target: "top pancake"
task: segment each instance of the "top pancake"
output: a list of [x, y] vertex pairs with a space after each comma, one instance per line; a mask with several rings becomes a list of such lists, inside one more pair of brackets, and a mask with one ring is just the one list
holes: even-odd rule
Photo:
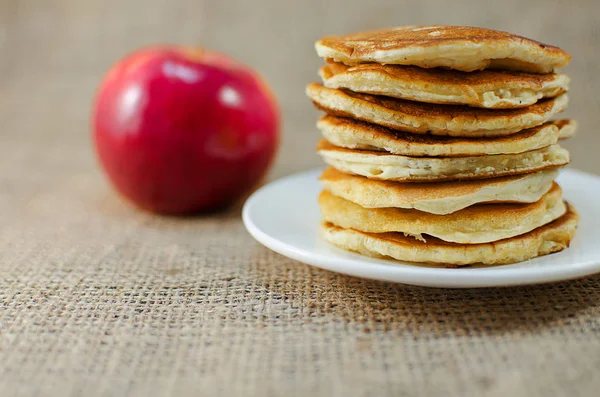
[[434, 69], [426, 69], [413, 66], [385, 65], [372, 63], [349, 66], [340, 63], [330, 62], [319, 70], [324, 86], [330, 88], [341, 88], [368, 94], [381, 95], [414, 101], [438, 104], [460, 104], [491, 109], [518, 108], [529, 106], [544, 98], [554, 97], [568, 90], [569, 78], [564, 74], [553, 73], [547, 74], [536, 74], [510, 71], [486, 70], [469, 73], [438, 68]]
[[316, 42], [315, 47], [319, 56], [349, 65], [372, 62], [386, 64], [414, 65], [425, 68], [442, 67], [469, 72], [489, 68], [494, 68], [539, 73], [550, 73], [556, 68], [567, 66], [570, 61], [570, 55], [559, 48], [541, 43], [524, 37], [497, 30], [463, 26], [405, 26], [357, 33], [340, 36], [328, 36]]

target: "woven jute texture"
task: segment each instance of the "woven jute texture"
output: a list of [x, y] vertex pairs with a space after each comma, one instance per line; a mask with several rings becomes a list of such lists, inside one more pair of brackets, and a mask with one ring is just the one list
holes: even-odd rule
[[44, 144], [4, 144], [0, 166], [0, 396], [370, 396], [397, 395], [414, 396], [511, 395], [550, 396], [598, 395], [600, 363], [600, 277], [537, 287], [479, 290], [437, 290], [367, 281], [318, 270], [280, 256], [258, 245], [244, 230], [238, 210], [199, 218], [161, 218], [135, 211], [115, 197], [86, 160], [78, 171], [77, 159], [64, 162], [62, 150], [50, 150]]
[[323, 164], [313, 152], [319, 134], [313, 126], [317, 115], [303, 92], [306, 83], [317, 79], [316, 70], [322, 63], [311, 44], [322, 35], [403, 24], [469, 24], [504, 29], [564, 47], [573, 54], [571, 107], [567, 116], [580, 121], [579, 135], [568, 143], [575, 167], [600, 173], [598, 155], [600, 115], [598, 29], [598, 0], [562, 2], [509, 0], [491, 3], [485, 1], [309, 0], [299, 1], [119, 0], [0, 0], [0, 397], [288, 396], [446, 396], [600, 396], [600, 276], [545, 286], [481, 290], [435, 290], [361, 280], [311, 268], [278, 255], [260, 246], [243, 230], [239, 209], [216, 215], [184, 219], [155, 217], [133, 209], [114, 196], [96, 167], [89, 143], [88, 120], [94, 89], [109, 64], [129, 50], [153, 42], [202, 43], [231, 54], [259, 69], [272, 85], [284, 111], [283, 149], [271, 178]]

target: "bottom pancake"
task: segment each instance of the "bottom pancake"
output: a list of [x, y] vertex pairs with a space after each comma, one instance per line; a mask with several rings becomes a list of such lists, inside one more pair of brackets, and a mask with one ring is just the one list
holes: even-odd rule
[[568, 247], [575, 232], [579, 217], [572, 205], [567, 204], [567, 211], [564, 215], [550, 223], [518, 236], [493, 242], [480, 244], [464, 244], [450, 243], [428, 236], [426, 243], [400, 233], [366, 233], [351, 229], [345, 229], [329, 223], [323, 223], [321, 227], [321, 234], [326, 241], [340, 248], [360, 253], [367, 256], [383, 258], [391, 258], [403, 261], [444, 265], [451, 267], [479, 264], [488, 265], [494, 265], [520, 262], [536, 257], [560, 251]]

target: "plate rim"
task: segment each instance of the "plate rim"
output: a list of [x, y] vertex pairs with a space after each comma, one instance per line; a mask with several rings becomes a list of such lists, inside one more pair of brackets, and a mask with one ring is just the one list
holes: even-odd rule
[[[337, 258], [333, 255], [307, 251], [276, 238], [263, 231], [252, 218], [251, 209], [259, 202], [262, 196], [279, 185], [289, 183], [295, 179], [302, 179], [316, 175], [324, 170], [324, 166], [287, 175], [264, 185], [255, 191], [245, 202], [242, 211], [242, 220], [248, 232], [261, 244], [279, 254], [305, 264], [326, 270], [357, 277], [426, 287], [449, 288], [476, 288], [517, 286], [539, 284], [576, 279], [600, 272], [600, 257], [596, 260], [587, 260], [574, 266], [564, 266], [553, 268], [551, 272], [543, 272], [540, 276], [540, 268], [528, 267], [514, 268], [509, 272], [505, 271], [512, 264], [497, 266], [474, 268], [448, 268], [424, 267], [363, 256], [355, 253], [356, 258]], [[569, 168], [561, 170], [561, 175], [568, 178], [577, 176], [594, 179], [600, 185], [600, 176], [576, 169]], [[333, 246], [329, 247], [345, 254], [351, 253]], [[428, 283], [427, 278], [435, 278]]]

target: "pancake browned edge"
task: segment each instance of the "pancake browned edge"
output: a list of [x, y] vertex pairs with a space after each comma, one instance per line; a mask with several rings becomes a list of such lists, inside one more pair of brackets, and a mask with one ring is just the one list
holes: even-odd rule
[[405, 26], [361, 32], [347, 35], [325, 37], [315, 43], [315, 49], [320, 57], [351, 65], [362, 63], [371, 63], [413, 65], [425, 68], [442, 67], [469, 72], [486, 68], [506, 69], [537, 73], [551, 73], [555, 68], [566, 67], [570, 61], [570, 55], [559, 48], [506, 32], [482, 28], [463, 26]]
[[520, 262], [536, 257], [560, 251], [568, 247], [575, 233], [579, 218], [574, 208], [567, 203], [567, 211], [563, 216], [550, 223], [522, 235], [494, 242], [481, 244], [465, 244], [449, 243], [433, 237], [428, 237], [426, 243], [400, 233], [384, 233], [378, 234], [361, 232], [356, 230], [337, 227], [330, 223], [322, 223], [321, 228], [321, 234], [326, 241], [340, 248], [356, 252], [368, 256], [380, 258], [390, 258], [402, 261], [433, 264], [449, 267], [453, 267], [478, 264], [485, 265], [496, 265]]
[[550, 122], [559, 128], [559, 140], [567, 139], [573, 136], [576, 132], [578, 125], [576, 120], [564, 119], [554, 120]]
[[365, 208], [396, 208], [413, 209], [434, 214], [449, 214], [475, 204], [492, 202], [497, 203], [531, 203], [537, 201], [550, 190], [559, 171], [560, 167], [552, 168], [547, 170], [515, 176], [482, 179], [467, 181], [455, 181], [432, 183], [402, 183], [390, 181], [382, 181], [341, 172], [332, 167], [328, 167], [319, 178], [325, 189], [337, 196], [357, 204]]
[[319, 73], [325, 86], [329, 88], [346, 89], [356, 92], [393, 97], [408, 100], [438, 104], [459, 104], [494, 109], [526, 107], [535, 103], [540, 99], [554, 97], [567, 91], [570, 80], [567, 75], [558, 73], [536, 74], [510, 71], [486, 70], [469, 73], [438, 68], [428, 69], [412, 66], [369, 64], [350, 66], [339, 63], [329, 63], [321, 68]]
[[340, 227], [354, 229], [369, 233], [400, 232], [414, 236], [430, 235], [449, 242], [469, 244], [490, 242], [523, 234], [552, 221], [563, 215], [566, 209], [561, 198], [563, 193], [556, 183], [539, 201], [532, 203], [488, 204], [477, 204], [452, 213], [443, 215], [433, 214], [411, 209], [393, 208], [365, 208], [335, 195], [326, 190], [322, 191], [318, 198], [319, 206], [323, 219]]
[[[318, 121], [317, 126], [326, 140], [336, 146], [351, 149], [373, 150], [414, 157], [429, 156], [433, 157], [440, 156], [449, 157], [521, 153], [546, 147], [557, 143], [559, 135], [567, 124], [559, 130], [559, 122], [551, 122], [506, 136], [494, 137], [470, 138], [424, 135], [395, 130], [369, 123], [348, 118], [325, 115]], [[571, 120], [562, 120], [568, 122]]]
[[569, 163], [569, 152], [558, 145], [553, 145], [541, 149], [515, 154], [484, 156], [446, 157], [413, 157], [397, 155], [374, 151], [345, 149], [332, 145], [323, 138], [318, 142], [317, 151], [329, 165], [343, 172], [380, 180], [390, 180], [402, 182], [430, 182], [463, 179], [477, 179], [522, 174], [565, 165]]
[[562, 94], [558, 97], [542, 100], [526, 108], [510, 109], [486, 109], [457, 105], [441, 105], [417, 102], [381, 96], [357, 93], [347, 90], [331, 89], [317, 83], [311, 83], [306, 88], [306, 93], [317, 108], [334, 115], [352, 118], [394, 129], [423, 134], [444, 135], [468, 137], [500, 136], [507, 135], [543, 124], [556, 114], [566, 109], [568, 102], [567, 94]]

